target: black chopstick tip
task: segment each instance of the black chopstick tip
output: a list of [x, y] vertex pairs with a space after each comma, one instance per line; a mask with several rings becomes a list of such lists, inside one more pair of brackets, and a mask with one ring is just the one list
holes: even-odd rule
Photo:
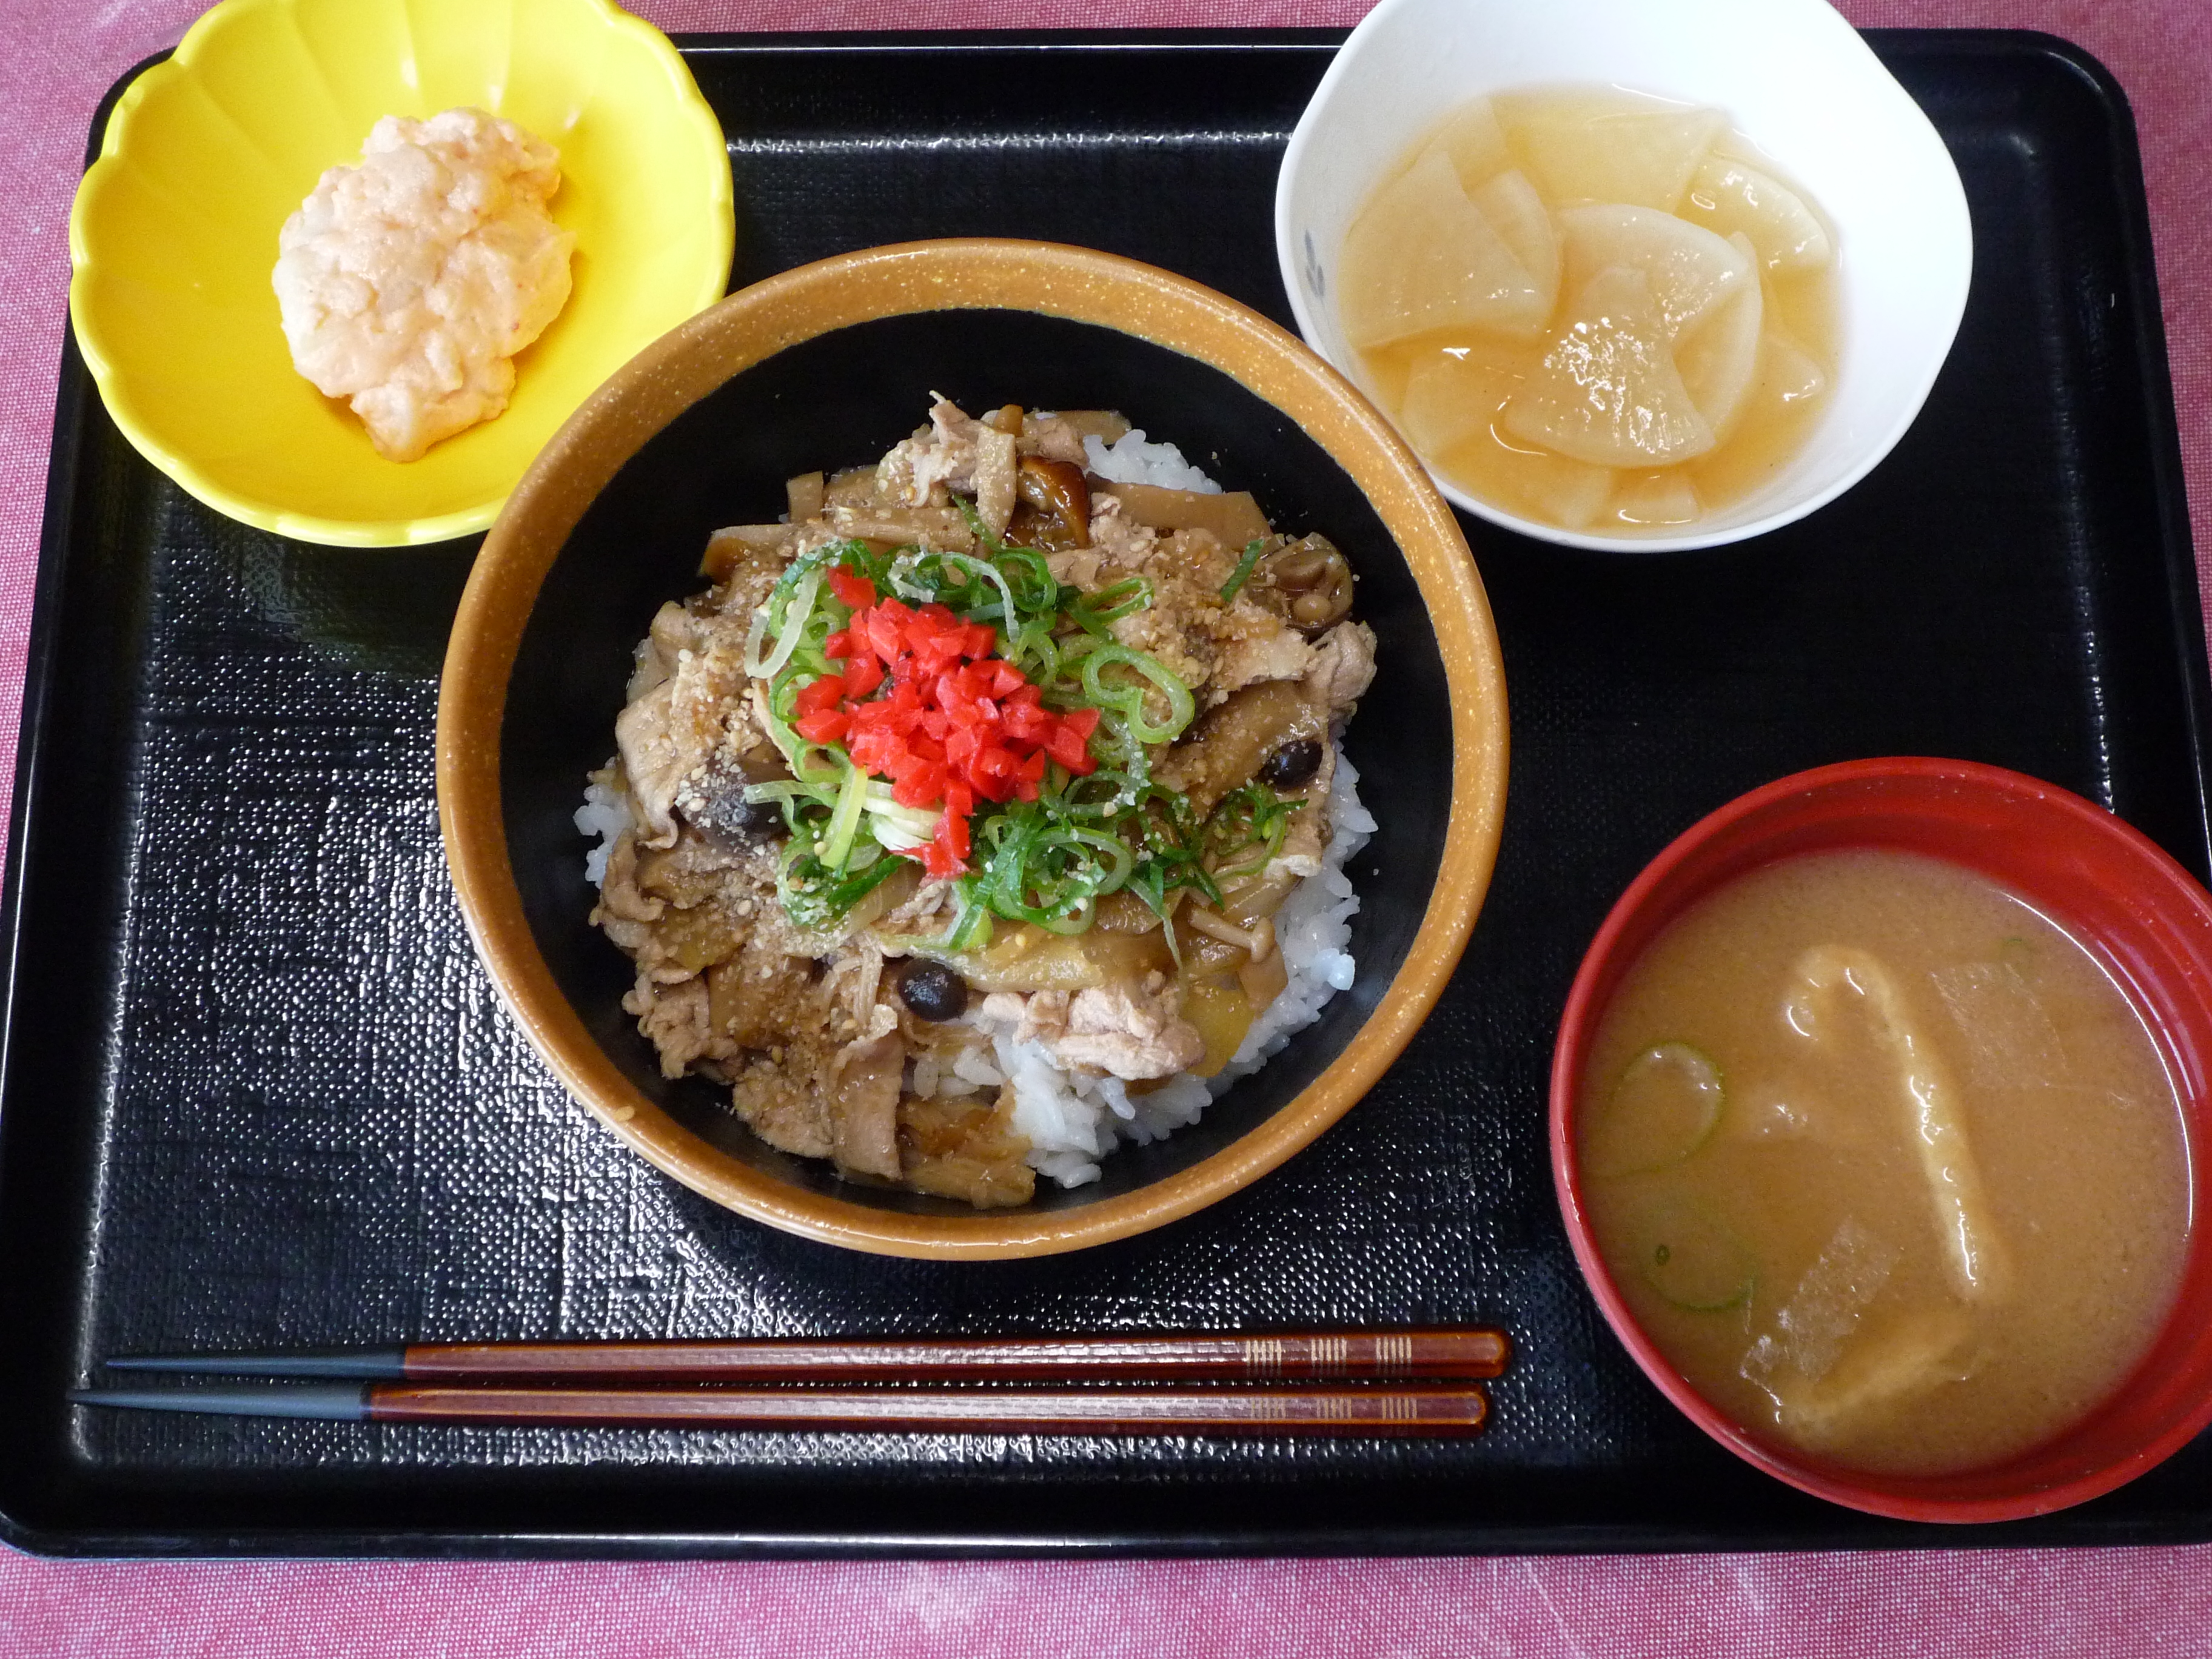
[[71, 1390], [68, 1398], [76, 1407], [325, 1420], [365, 1420], [370, 1416], [368, 1388], [338, 1382], [290, 1383], [280, 1388], [235, 1388], [154, 1389], [86, 1389]]
[[319, 1353], [226, 1353], [189, 1355], [137, 1355], [107, 1358], [102, 1363], [108, 1370], [173, 1375], [241, 1376], [270, 1378], [398, 1380], [405, 1376], [405, 1350], [400, 1346]]
[[181, 1391], [173, 1392], [113, 1389], [85, 1389], [71, 1390], [69, 1396], [71, 1404], [77, 1407], [183, 1411], [205, 1409], [197, 1395]]

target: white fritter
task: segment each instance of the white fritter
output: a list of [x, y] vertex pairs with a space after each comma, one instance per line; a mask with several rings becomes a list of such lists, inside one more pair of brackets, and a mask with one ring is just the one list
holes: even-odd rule
[[546, 207], [561, 183], [556, 149], [514, 124], [471, 108], [457, 108], [418, 122], [390, 116], [378, 122], [365, 142], [361, 166], [331, 169], [281, 231], [274, 283], [295, 368], [329, 397], [348, 398], [380, 453], [395, 461], [416, 460], [436, 441], [504, 410], [515, 376], [511, 357], [533, 342], [562, 308], [570, 292], [569, 258], [574, 236], [554, 225]]

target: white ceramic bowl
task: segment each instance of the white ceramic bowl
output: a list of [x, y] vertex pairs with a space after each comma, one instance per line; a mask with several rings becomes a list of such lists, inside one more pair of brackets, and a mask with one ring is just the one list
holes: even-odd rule
[[1275, 227], [1282, 274], [1301, 332], [1322, 355], [1372, 393], [1337, 318], [1334, 276], [1346, 230], [1381, 176], [1450, 111], [1481, 95], [1528, 86], [1598, 82], [1721, 109], [1816, 202], [1838, 234], [1843, 325], [1840, 362], [1826, 416], [1796, 459], [1764, 489], [1686, 528], [1597, 536], [1527, 520], [1437, 480], [1454, 502], [1502, 526], [1556, 543], [1607, 551], [1646, 552], [1716, 545], [1758, 535], [1806, 515], [1850, 488], [1889, 453], [1917, 414], [1951, 347], [1966, 302], [1972, 264], [1972, 224], [1957, 171], [1934, 127], [1855, 31], [1822, 0], [1382, 0], [1347, 39], [1293, 132], [1279, 179]]

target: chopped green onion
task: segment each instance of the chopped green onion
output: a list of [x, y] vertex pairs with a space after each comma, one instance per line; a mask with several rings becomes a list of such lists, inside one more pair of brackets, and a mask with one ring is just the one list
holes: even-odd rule
[[835, 798], [818, 787], [799, 782], [778, 781], [749, 785], [743, 791], [743, 799], [752, 804], [773, 803], [781, 809], [787, 828], [795, 834], [802, 833], [807, 823], [806, 811], [810, 807], [824, 812], [834, 809]]
[[1067, 605], [1068, 612], [1081, 629], [1094, 635], [1105, 638], [1107, 627], [1113, 622], [1151, 607], [1154, 594], [1149, 579], [1133, 575], [1091, 594], [1079, 593]]
[[[947, 955], [984, 947], [997, 917], [1070, 934], [1091, 927], [1099, 901], [1126, 885], [1159, 917], [1171, 952], [1181, 961], [1173, 915], [1179, 889], [1219, 903], [1218, 876], [1259, 867], [1279, 849], [1291, 809], [1267, 791], [1239, 793], [1201, 825], [1183, 795], [1152, 782], [1154, 752], [1187, 730], [1196, 713], [1190, 689], [1158, 659], [1114, 639], [1110, 624], [1152, 606], [1156, 591], [1147, 577], [1128, 576], [1092, 593], [1060, 583], [1041, 552], [1006, 544], [982, 522], [970, 498], [953, 498], [976, 539], [976, 553], [943, 552], [910, 544], [881, 552], [858, 540], [816, 548], [793, 562], [756, 614], [745, 647], [747, 672], [767, 682], [765, 723], [793, 777], [747, 787], [745, 799], [778, 805], [793, 840], [781, 885], [793, 921], [810, 928], [830, 927], [895, 867], [894, 855], [921, 852], [939, 831], [942, 810], [899, 806], [891, 784], [862, 773], [840, 744], [809, 742], [793, 726], [798, 694], [818, 678], [844, 672], [826, 647], [852, 613], [826, 584], [827, 568], [840, 564], [910, 605], [942, 605], [965, 621], [990, 626], [998, 653], [1024, 673], [1052, 709], [1095, 708], [1100, 716], [1088, 743], [1097, 769], [1079, 778], [1052, 764], [1034, 801], [979, 802], [970, 818], [971, 869], [954, 883], [958, 910], [941, 939], [908, 941], [908, 948]], [[1224, 600], [1246, 583], [1266, 542], [1249, 544]], [[1256, 848], [1256, 860], [1221, 867]]]
[[1005, 544], [982, 519], [972, 496], [954, 495], [951, 499], [978, 544], [994, 556], [1006, 551]]
[[[1096, 705], [1119, 712], [1127, 721], [1131, 736], [1147, 745], [1170, 742], [1188, 727], [1196, 711], [1189, 691], [1182, 680], [1149, 655], [1117, 644], [1103, 644], [1085, 653], [1081, 664], [1082, 687]], [[1105, 669], [1119, 665], [1131, 668], [1159, 691], [1167, 702], [1170, 713], [1165, 723], [1154, 724], [1146, 714], [1146, 687], [1123, 682], [1109, 688], [1103, 678]]]
[[992, 914], [987, 907], [975, 900], [969, 883], [963, 882], [959, 887], [960, 910], [954, 924], [946, 935], [946, 949], [954, 951], [980, 951], [988, 947], [994, 928]]
[[[823, 545], [800, 556], [782, 573], [753, 618], [746, 645], [744, 665], [748, 676], [763, 678], [778, 672], [796, 648], [799, 630], [812, 620], [825, 567], [842, 561], [863, 544], [849, 542]], [[762, 648], [772, 635], [777, 641], [775, 651], [763, 656]]]
[[[1290, 821], [1298, 804], [1285, 799], [1267, 786], [1255, 781], [1240, 787], [1223, 798], [1208, 817], [1203, 836], [1204, 848], [1214, 860], [1216, 878], [1234, 878], [1259, 872], [1279, 854]], [[1224, 861], [1255, 846], [1260, 849], [1256, 855], [1231, 867]]]
[[812, 849], [795, 841], [780, 873], [779, 891], [786, 912], [795, 925], [808, 931], [828, 931], [838, 925], [857, 903], [896, 872], [902, 861], [883, 854], [847, 871], [835, 870], [814, 854]]
[[1229, 582], [1221, 589], [1220, 596], [1224, 605], [1231, 601], [1250, 576], [1271, 538], [1260, 538], [1248, 543]]
[[935, 937], [908, 935], [882, 936], [881, 942], [886, 950], [928, 956], [957, 955], [988, 947], [994, 929], [992, 913], [973, 895], [971, 881], [963, 880], [956, 884], [957, 913], [944, 934]]
[[933, 836], [942, 815], [940, 810], [902, 806], [895, 802], [893, 785], [872, 780], [866, 786], [863, 807], [868, 816], [868, 828], [878, 843], [892, 853], [913, 851], [927, 846]]
[[1142, 861], [1133, 872], [1127, 885], [1158, 918], [1172, 959], [1180, 971], [1182, 958], [1163, 866], [1156, 861]]
[[845, 778], [823, 839], [823, 861], [832, 868], [843, 869], [850, 855], [861, 821], [866, 799], [867, 775], [847, 760]]

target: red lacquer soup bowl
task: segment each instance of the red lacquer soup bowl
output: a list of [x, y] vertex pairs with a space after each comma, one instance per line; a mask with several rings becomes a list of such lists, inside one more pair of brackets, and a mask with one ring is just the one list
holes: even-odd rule
[[2142, 1016], [2180, 1099], [2189, 1164], [2189, 1212], [2193, 1218], [2212, 1196], [2202, 1150], [2212, 1144], [2212, 897], [2165, 852], [2113, 815], [2064, 790], [1999, 768], [1942, 759], [1883, 757], [1796, 774], [1736, 799], [1686, 831], [1649, 866], [1615, 903], [1585, 957], [1567, 1001], [1553, 1056], [1550, 1126], [1554, 1176], [1570, 1238], [1588, 1285], [1613, 1328], [1650, 1379], [1703, 1430], [1741, 1457], [1794, 1486], [1855, 1510], [1918, 1522], [1990, 1522], [2041, 1515], [2104, 1494], [2166, 1458], [2212, 1421], [2212, 1234], [2191, 1224], [2174, 1304], [2142, 1359], [2098, 1408], [2051, 1440], [2000, 1463], [1942, 1475], [1896, 1476], [1840, 1468], [1749, 1431], [1702, 1399], [1639, 1328], [1599, 1254], [1585, 1206], [1573, 1133], [1577, 1085], [1599, 1017], [1638, 957], [1671, 921], [1714, 890], [1757, 867], [1802, 854], [1869, 847], [1942, 858], [1996, 879], [2047, 915], [2099, 959]]

